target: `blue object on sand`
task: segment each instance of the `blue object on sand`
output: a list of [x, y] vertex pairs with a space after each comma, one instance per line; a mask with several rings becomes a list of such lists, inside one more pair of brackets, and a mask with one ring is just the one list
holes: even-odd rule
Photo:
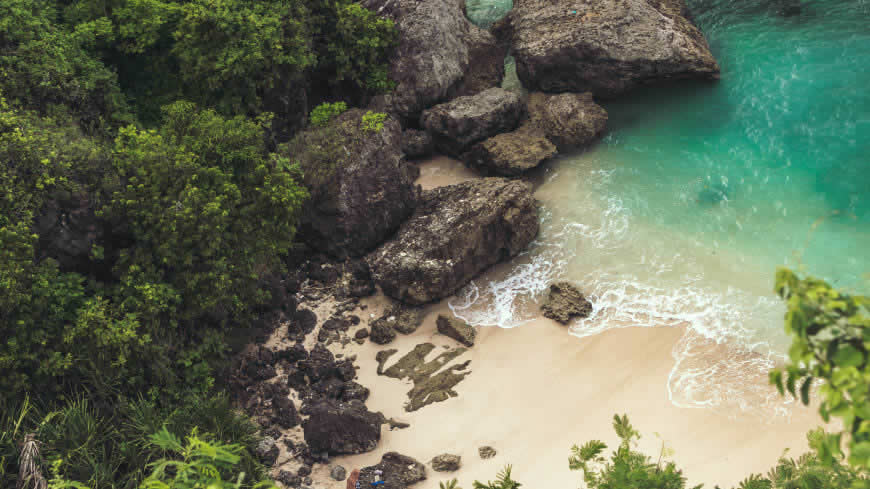
[[381, 480], [382, 481], [377, 481], [371, 482], [371, 486], [376, 487], [376, 486], [384, 484], [386, 482]]

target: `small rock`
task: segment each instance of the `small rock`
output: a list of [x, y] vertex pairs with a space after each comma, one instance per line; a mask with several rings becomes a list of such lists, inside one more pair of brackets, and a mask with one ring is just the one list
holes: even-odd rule
[[456, 340], [469, 347], [473, 346], [476, 333], [473, 327], [462, 321], [456, 318], [450, 318], [443, 315], [439, 315], [436, 322], [438, 332]]
[[567, 324], [571, 318], [576, 317], [586, 318], [592, 313], [592, 304], [574, 286], [566, 282], [560, 282], [551, 285], [549, 295], [547, 300], [541, 308], [544, 316], [559, 322], [563, 324]]
[[387, 344], [393, 341], [397, 335], [396, 332], [389, 322], [382, 318], [371, 323], [370, 340], [381, 345]]
[[339, 465], [335, 465], [331, 468], [330, 475], [333, 479], [337, 481], [343, 481], [346, 477], [346, 470], [343, 466]]
[[309, 486], [314, 483], [311, 477], [305, 477], [302, 482], [303, 482], [304, 485]]
[[301, 482], [301, 478], [297, 475], [285, 470], [281, 470], [276, 478], [276, 481], [280, 482], [288, 487], [298, 487]]
[[411, 485], [426, 479], [425, 466], [416, 460], [410, 457], [402, 455], [396, 452], [389, 452], [383, 455], [380, 463], [373, 466], [365, 467], [360, 472], [359, 482], [362, 487], [369, 487], [371, 483], [375, 481], [375, 472], [381, 470], [381, 479], [385, 483], [379, 488], [384, 489], [404, 489]]
[[435, 457], [432, 461], [432, 467], [434, 471], [444, 472], [457, 471], [460, 467], [461, 457], [457, 455], [447, 454], [442, 454]]
[[367, 328], [362, 328], [358, 330], [357, 330], [355, 334], [354, 335], [355, 339], [359, 340], [367, 338], [369, 336], [369, 332]]
[[279, 449], [274, 438], [266, 437], [257, 445], [255, 452], [256, 456], [267, 466], [273, 466], [277, 459], [279, 454]]
[[308, 465], [302, 465], [297, 471], [297, 475], [300, 477], [306, 477], [310, 475], [312, 471], [312, 467]]
[[489, 446], [483, 446], [478, 448], [479, 455], [481, 459], [489, 459], [494, 457], [497, 453], [493, 447]]

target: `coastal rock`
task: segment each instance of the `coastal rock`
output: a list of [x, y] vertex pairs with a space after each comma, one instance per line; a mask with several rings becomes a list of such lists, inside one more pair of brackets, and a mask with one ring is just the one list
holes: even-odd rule
[[469, 65], [468, 35], [472, 25], [465, 16], [462, 2], [455, 0], [363, 0], [363, 5], [383, 17], [393, 20], [399, 33], [399, 43], [391, 59], [389, 70], [390, 79], [396, 81], [396, 87], [388, 93], [374, 98], [371, 107], [394, 114], [406, 123], [417, 119], [422, 110], [447, 98], [448, 94], [462, 80]]
[[539, 93], [530, 94], [527, 101], [527, 107], [529, 119], [529, 125], [546, 136], [553, 143], [560, 147], [569, 146], [577, 147], [587, 145], [600, 138], [606, 127], [608, 116], [606, 110], [595, 103], [590, 92], [580, 93], [549, 94]]
[[433, 458], [432, 465], [433, 470], [441, 472], [450, 472], [458, 470], [461, 465], [461, 457], [457, 455], [446, 454], [442, 454]]
[[381, 470], [381, 479], [385, 483], [378, 488], [385, 489], [404, 489], [409, 486], [426, 479], [425, 466], [413, 458], [394, 452], [389, 452], [384, 454], [380, 462], [373, 466], [364, 467], [360, 472], [359, 480], [361, 487], [371, 487], [371, 483], [375, 481], [375, 471]]
[[361, 256], [388, 237], [412, 212], [420, 189], [414, 183], [414, 172], [404, 160], [401, 148], [401, 127], [394, 118], [386, 118], [382, 129], [374, 131], [363, 128], [361, 122], [362, 110], [352, 109], [338, 116], [325, 127], [310, 129], [300, 134], [280, 150], [299, 162], [304, 174], [303, 180], [310, 195], [303, 208], [300, 226], [300, 237], [315, 249], [324, 251], [336, 257]]
[[434, 135], [437, 149], [450, 155], [458, 156], [472, 144], [500, 133], [510, 131], [517, 127], [524, 110], [520, 97], [515, 93], [499, 88], [490, 88], [476, 95], [464, 96], [426, 110], [421, 117], [421, 125]]
[[371, 451], [376, 447], [380, 439], [380, 428], [382, 416], [368, 411], [362, 403], [358, 402], [344, 403], [329, 399], [324, 399], [309, 407], [310, 417], [303, 422], [304, 438], [308, 446], [313, 453], [327, 452], [332, 455], [341, 454], [355, 454]]
[[385, 315], [386, 319], [397, 332], [407, 335], [413, 333], [419, 328], [422, 323], [423, 319], [422, 311], [418, 308], [414, 307], [410, 307], [400, 304], [392, 307]]
[[391, 325], [385, 320], [376, 320], [370, 325], [371, 331], [370, 336], [370, 340], [375, 343], [381, 345], [387, 344], [393, 341], [397, 334]]
[[554, 320], [563, 324], [567, 324], [573, 317], [588, 317], [592, 311], [592, 305], [576, 287], [569, 283], [565, 282], [560, 282], [551, 285], [547, 300], [541, 307], [544, 316]]
[[471, 25], [466, 39], [469, 50], [469, 65], [464, 77], [455, 91], [451, 95], [455, 97], [477, 94], [487, 89], [500, 86], [505, 73], [504, 62], [509, 46], [499, 43], [490, 32], [473, 25]]
[[414, 214], [391, 239], [367, 257], [375, 280], [387, 295], [409, 304], [420, 305], [449, 296], [487, 268], [522, 251], [538, 233], [537, 207], [529, 184], [498, 178], [486, 178], [433, 189], [423, 193], [420, 204]]
[[592, 92], [598, 96], [614, 96], [642, 84], [677, 78], [718, 78], [719, 68], [700, 30], [683, 16], [685, 9], [683, 0], [599, 0], [595, 2], [581, 2], [573, 0], [516, 0], [510, 16], [513, 32], [513, 44], [518, 76], [526, 88], [532, 91], [561, 92]]
[[438, 332], [455, 340], [469, 347], [473, 346], [476, 333], [473, 327], [460, 319], [443, 315], [438, 315], [436, 323]]
[[483, 446], [478, 448], [478, 452], [481, 459], [489, 459], [494, 457], [497, 453], [493, 447], [489, 446]]
[[272, 400], [273, 414], [274, 422], [284, 429], [289, 429], [299, 424], [300, 419], [293, 401], [285, 396], [281, 396]]
[[463, 163], [484, 173], [511, 176], [518, 176], [557, 154], [557, 149], [541, 132], [533, 130], [528, 126], [524, 126], [513, 132], [499, 134], [473, 146], [470, 151], [462, 155]]
[[280, 470], [278, 476], [274, 479], [278, 482], [282, 483], [286, 487], [298, 487], [301, 483], [301, 478], [297, 475], [285, 470]]
[[342, 481], [346, 478], [347, 474], [346, 470], [343, 466], [339, 465], [334, 465], [330, 470], [330, 477], [337, 481]]
[[350, 297], [366, 297], [374, 294], [376, 290], [372, 280], [370, 270], [365, 260], [360, 259], [358, 260], [352, 260], [347, 263], [344, 268], [345, 279], [347, 286], [347, 292]]
[[288, 338], [292, 340], [299, 341], [304, 340], [305, 336], [310, 333], [315, 329], [317, 321], [317, 315], [311, 310], [302, 308], [295, 311], [290, 321], [288, 328]]
[[280, 450], [276, 443], [275, 439], [267, 436], [260, 441], [255, 450], [255, 454], [262, 462], [262, 463], [268, 467], [274, 465], [279, 455]]
[[434, 150], [434, 141], [431, 135], [426, 131], [411, 129], [406, 129], [402, 135], [402, 150], [407, 158], [412, 159], [424, 158], [431, 155]]

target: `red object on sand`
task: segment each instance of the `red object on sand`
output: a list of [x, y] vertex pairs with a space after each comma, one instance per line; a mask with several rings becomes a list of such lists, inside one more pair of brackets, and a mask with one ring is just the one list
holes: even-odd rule
[[360, 469], [354, 469], [351, 473], [347, 480], [347, 484], [346, 489], [356, 489], [356, 484], [359, 478], [360, 474]]

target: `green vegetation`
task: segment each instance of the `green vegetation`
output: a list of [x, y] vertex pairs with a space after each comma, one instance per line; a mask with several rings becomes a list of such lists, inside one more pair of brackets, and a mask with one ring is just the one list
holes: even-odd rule
[[312, 110], [309, 117], [310, 124], [315, 127], [322, 127], [327, 125], [330, 120], [346, 111], [348, 106], [343, 102], [337, 102], [335, 103], [324, 103], [319, 105]]
[[363, 130], [371, 132], [379, 132], [383, 129], [387, 114], [368, 111], [362, 116], [362, 126]]

